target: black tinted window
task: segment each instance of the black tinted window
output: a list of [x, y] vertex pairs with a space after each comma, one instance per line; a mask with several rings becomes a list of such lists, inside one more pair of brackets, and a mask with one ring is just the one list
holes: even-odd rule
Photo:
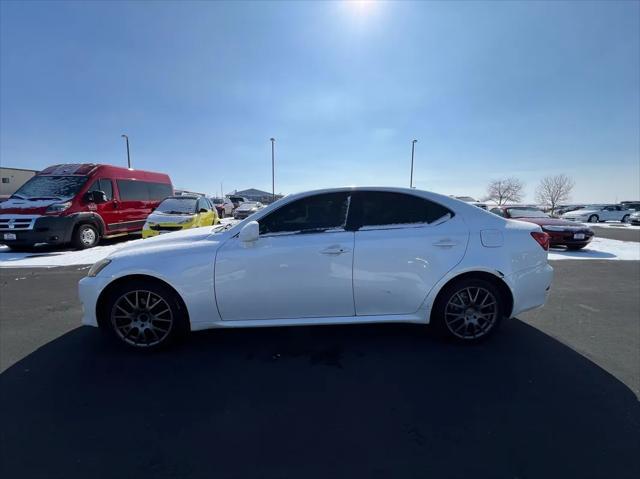
[[121, 201], [145, 201], [149, 200], [149, 194], [147, 184], [141, 181], [125, 180], [116, 180], [117, 182]]
[[89, 189], [88, 191], [103, 191], [105, 194], [108, 201], [113, 200], [113, 190], [111, 180], [103, 178], [95, 181]]
[[201, 209], [210, 210], [211, 208], [208, 202], [205, 198], [201, 198], [198, 200], [197, 209], [199, 212]]
[[349, 192], [316, 195], [295, 201], [282, 207], [260, 220], [260, 234], [270, 233], [307, 231], [320, 231], [328, 229], [344, 227], [346, 220]]
[[359, 205], [358, 209], [359, 217], [358, 226], [375, 226], [399, 224], [430, 223], [446, 215], [451, 213], [448, 209], [438, 204], [413, 195], [389, 192], [362, 192], [357, 195]]
[[152, 201], [160, 201], [167, 197], [172, 196], [173, 192], [172, 188], [169, 184], [163, 183], [147, 183], [148, 187], [149, 195], [149, 199]]

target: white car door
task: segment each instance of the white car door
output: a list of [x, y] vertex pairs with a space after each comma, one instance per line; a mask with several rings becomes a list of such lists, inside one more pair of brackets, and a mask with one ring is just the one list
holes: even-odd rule
[[381, 315], [410, 314], [417, 311], [434, 285], [463, 258], [470, 232], [463, 220], [442, 206], [414, 195], [398, 193], [366, 191], [357, 193], [353, 200], [353, 208], [361, 217], [356, 221], [354, 267], [354, 300], [357, 315]]
[[601, 211], [602, 215], [600, 218], [601, 221], [611, 221], [618, 220], [618, 213], [615, 206], [607, 206]]
[[260, 220], [260, 235], [257, 241], [246, 243], [235, 237], [228, 240], [217, 252], [215, 267], [215, 297], [221, 317], [224, 321], [354, 316], [352, 273], [354, 242], [354, 233], [345, 229], [350, 192], [342, 192], [309, 196], [284, 205]]

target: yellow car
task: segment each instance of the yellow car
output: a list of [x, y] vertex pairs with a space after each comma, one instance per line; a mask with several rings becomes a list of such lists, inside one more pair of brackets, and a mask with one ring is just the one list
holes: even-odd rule
[[147, 218], [142, 231], [142, 237], [146, 238], [165, 233], [186, 229], [213, 225], [221, 223], [215, 208], [207, 198], [203, 196], [198, 197], [194, 196], [173, 196], [164, 199], [156, 209]]

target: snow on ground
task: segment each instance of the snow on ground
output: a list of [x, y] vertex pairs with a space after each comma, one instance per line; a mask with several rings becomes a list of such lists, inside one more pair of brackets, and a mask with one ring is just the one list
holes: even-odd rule
[[550, 249], [548, 256], [550, 260], [565, 260], [569, 259], [588, 260], [640, 260], [640, 242], [624, 241], [595, 237], [588, 246], [581, 250], [575, 251], [570, 251], [560, 247]]
[[[7, 246], [0, 246], [0, 267], [53, 267], [83, 265], [89, 265], [107, 256], [116, 250], [132, 243], [134, 241], [127, 241], [95, 247], [87, 250], [77, 251], [66, 249], [61, 250], [49, 248], [26, 253], [12, 252]], [[566, 260], [570, 259], [587, 260], [640, 260], [640, 243], [636, 242], [624, 241], [596, 237], [585, 249], [577, 251], [569, 251], [562, 248], [552, 248], [549, 253], [549, 260]], [[226, 218], [221, 221], [224, 224], [237, 222], [230, 218]], [[133, 240], [138, 242], [143, 240]]]

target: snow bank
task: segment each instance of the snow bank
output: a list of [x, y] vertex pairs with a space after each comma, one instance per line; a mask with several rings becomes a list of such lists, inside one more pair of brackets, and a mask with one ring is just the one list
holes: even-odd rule
[[[0, 267], [53, 267], [83, 265], [89, 265], [105, 257], [118, 249], [136, 242], [140, 242], [145, 240], [136, 240], [101, 246], [82, 251], [45, 249], [41, 252], [37, 251], [26, 253], [11, 252], [7, 246], [0, 246]], [[621, 241], [596, 237], [585, 249], [577, 251], [569, 251], [562, 248], [552, 248], [549, 253], [549, 260], [553, 261], [558, 260], [640, 260], [640, 242]], [[228, 218], [221, 220], [223, 224], [238, 222], [235, 220]]]
[[[54, 267], [84, 265], [90, 265], [104, 258], [113, 252], [119, 249], [132, 244], [141, 242], [146, 240], [138, 239], [137, 240], [127, 241], [102, 246], [98, 246], [90, 249], [77, 251], [66, 249], [38, 248], [31, 252], [24, 253], [11, 251], [7, 246], [0, 246], [0, 267]], [[238, 221], [231, 218], [226, 218], [221, 220], [222, 224], [235, 223]]]
[[582, 250], [574, 251], [569, 251], [563, 248], [552, 248], [549, 252], [549, 260], [640, 260], [640, 242], [624, 241], [595, 237], [589, 245]]

